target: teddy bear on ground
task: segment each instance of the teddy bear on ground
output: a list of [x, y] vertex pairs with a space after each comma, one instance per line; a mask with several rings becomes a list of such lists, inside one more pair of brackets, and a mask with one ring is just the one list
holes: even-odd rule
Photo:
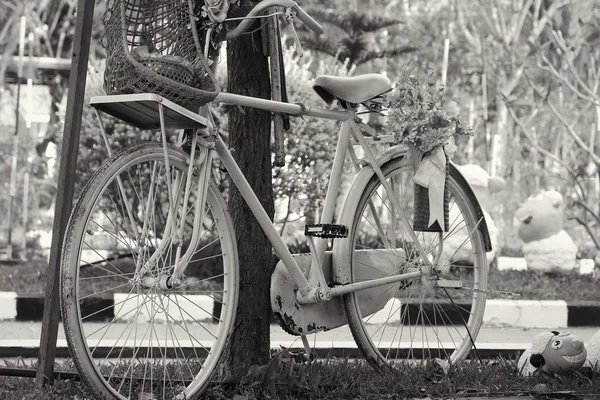
[[[473, 164], [468, 165], [456, 166], [463, 176], [471, 186], [481, 207], [488, 230], [492, 246], [492, 250], [487, 253], [487, 257], [488, 263], [492, 263], [496, 256], [498, 243], [498, 230], [490, 214], [494, 207], [493, 195], [505, 188], [505, 180], [499, 177], [492, 177], [480, 166]], [[444, 241], [443, 258], [450, 261], [460, 260], [469, 262], [471, 258], [470, 254], [472, 251], [469, 245], [465, 245], [466, 236], [460, 232], [455, 232]], [[459, 220], [460, 217], [458, 207], [452, 207], [449, 211], [449, 219], [455, 227], [464, 222]]]
[[571, 238], [563, 229], [563, 197], [558, 191], [549, 190], [530, 196], [527, 200], [516, 212], [515, 217], [518, 223], [518, 236], [523, 242], [522, 250], [528, 269], [548, 272], [555, 271], [569, 271], [574, 269], [576, 265], [576, 256], [578, 248]]
[[[520, 357], [517, 363], [517, 367], [523, 376], [529, 376], [538, 371], [540, 371], [549, 375], [553, 375], [566, 372], [567, 370], [578, 369], [588, 363], [588, 349], [580, 337], [569, 332], [549, 331], [551, 332], [541, 332], [534, 336], [531, 348], [525, 350]], [[597, 341], [600, 348], [600, 335]]]
[[589, 369], [595, 372], [600, 372], [600, 330], [598, 330], [590, 339], [586, 344], [576, 335], [566, 332], [559, 333], [558, 331], [542, 332], [534, 336], [531, 348], [524, 351], [517, 362], [517, 367], [523, 376], [528, 376], [539, 370], [547, 374], [552, 375], [562, 373], [570, 369]]

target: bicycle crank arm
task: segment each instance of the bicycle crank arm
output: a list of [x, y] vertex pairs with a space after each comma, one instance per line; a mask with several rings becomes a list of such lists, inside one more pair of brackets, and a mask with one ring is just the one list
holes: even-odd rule
[[459, 289], [463, 288], [462, 281], [460, 280], [453, 280], [439, 279], [434, 285], [435, 287], [442, 288], [450, 288]]

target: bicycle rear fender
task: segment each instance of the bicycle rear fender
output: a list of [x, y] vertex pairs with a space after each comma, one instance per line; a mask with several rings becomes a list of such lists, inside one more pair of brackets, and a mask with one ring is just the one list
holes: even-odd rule
[[[474, 206], [477, 220], [482, 221], [477, 226], [483, 237], [485, 250], [488, 252], [492, 250], [491, 240], [481, 207], [473, 190], [464, 177], [456, 167], [454, 163], [450, 162], [450, 174], [462, 187]], [[346, 265], [349, 261], [342, 258], [347, 256], [342, 253], [342, 248], [341, 241], [350, 239], [339, 239], [334, 242], [333, 256], [334, 282], [343, 284], [350, 282], [350, 277], [343, 276], [344, 268], [339, 268], [336, 266]], [[375, 174], [373, 169], [368, 166], [361, 169], [352, 184], [348, 193], [362, 193], [367, 184]], [[390, 148], [381, 153], [377, 157], [377, 161], [379, 165], [383, 165], [395, 158], [400, 157], [406, 157], [407, 151], [406, 146], [402, 145], [398, 145]], [[348, 195], [343, 204], [338, 222], [342, 224], [352, 221], [354, 210], [350, 210], [346, 205], [348, 200]]]

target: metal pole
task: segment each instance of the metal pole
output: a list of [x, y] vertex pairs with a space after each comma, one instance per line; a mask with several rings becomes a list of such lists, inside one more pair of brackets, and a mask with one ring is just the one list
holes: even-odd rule
[[9, 190], [10, 199], [8, 213], [8, 258], [13, 259], [13, 245], [12, 236], [14, 200], [16, 195], [17, 169], [19, 138], [20, 101], [21, 83], [23, 72], [23, 63], [25, 43], [26, 17], [22, 16], [20, 20], [19, 51], [17, 77], [17, 92], [15, 116], [15, 129], [13, 139], [13, 150], [11, 164], [10, 189]]
[[[35, 140], [35, 136], [33, 118], [34, 113], [33, 102], [34, 95], [33, 90], [34, 69], [33, 71], [34, 33], [30, 32], [28, 36], [28, 54], [29, 62], [27, 68], [27, 89], [28, 93], [27, 116], [27, 126], [29, 129], [29, 140]], [[25, 256], [27, 248], [28, 211], [29, 205], [29, 175], [31, 168], [31, 147], [28, 145], [27, 154], [27, 161], [23, 181], [23, 203], [22, 212], [23, 234], [23, 254], [21, 260]]]
[[442, 74], [442, 83], [441, 83], [444, 88], [446, 88], [447, 82], [447, 76], [449, 52], [449, 42], [450, 44], [449, 38], [445, 38], [444, 41], [443, 59]]
[[45, 383], [54, 379], [53, 371], [55, 359], [60, 310], [59, 295], [59, 265], [64, 234], [72, 206], [81, 122], [87, 73], [87, 68], [95, 2], [87, 0], [78, 0], [78, 4], [70, 73], [69, 78], [69, 87], [58, 179], [58, 186], [55, 209], [50, 257], [47, 272], [47, 281], [37, 374], [36, 375], [36, 386], [42, 390]]

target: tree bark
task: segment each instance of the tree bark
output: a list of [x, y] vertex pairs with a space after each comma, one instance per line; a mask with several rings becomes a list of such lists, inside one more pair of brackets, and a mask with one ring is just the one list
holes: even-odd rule
[[[229, 206], [236, 232], [240, 264], [240, 288], [235, 327], [225, 359], [225, 371], [226, 375], [243, 376], [251, 365], [262, 365], [268, 363], [270, 346], [270, 318], [271, 310], [269, 297], [270, 281], [272, 270], [272, 247], [237, 189], [231, 183]], [[242, 111], [236, 107], [229, 107], [229, 119], [230, 147], [236, 160], [272, 220], [274, 212], [270, 142], [271, 117], [269, 112], [247, 108]], [[227, 44], [228, 92], [263, 98], [270, 98], [270, 83], [267, 57], [262, 52], [262, 40], [260, 30], [253, 33], [245, 35]], [[232, 10], [234, 16], [244, 16], [257, 2], [242, 0], [240, 6]], [[248, 33], [254, 30], [259, 26], [255, 24], [249, 28]]]

